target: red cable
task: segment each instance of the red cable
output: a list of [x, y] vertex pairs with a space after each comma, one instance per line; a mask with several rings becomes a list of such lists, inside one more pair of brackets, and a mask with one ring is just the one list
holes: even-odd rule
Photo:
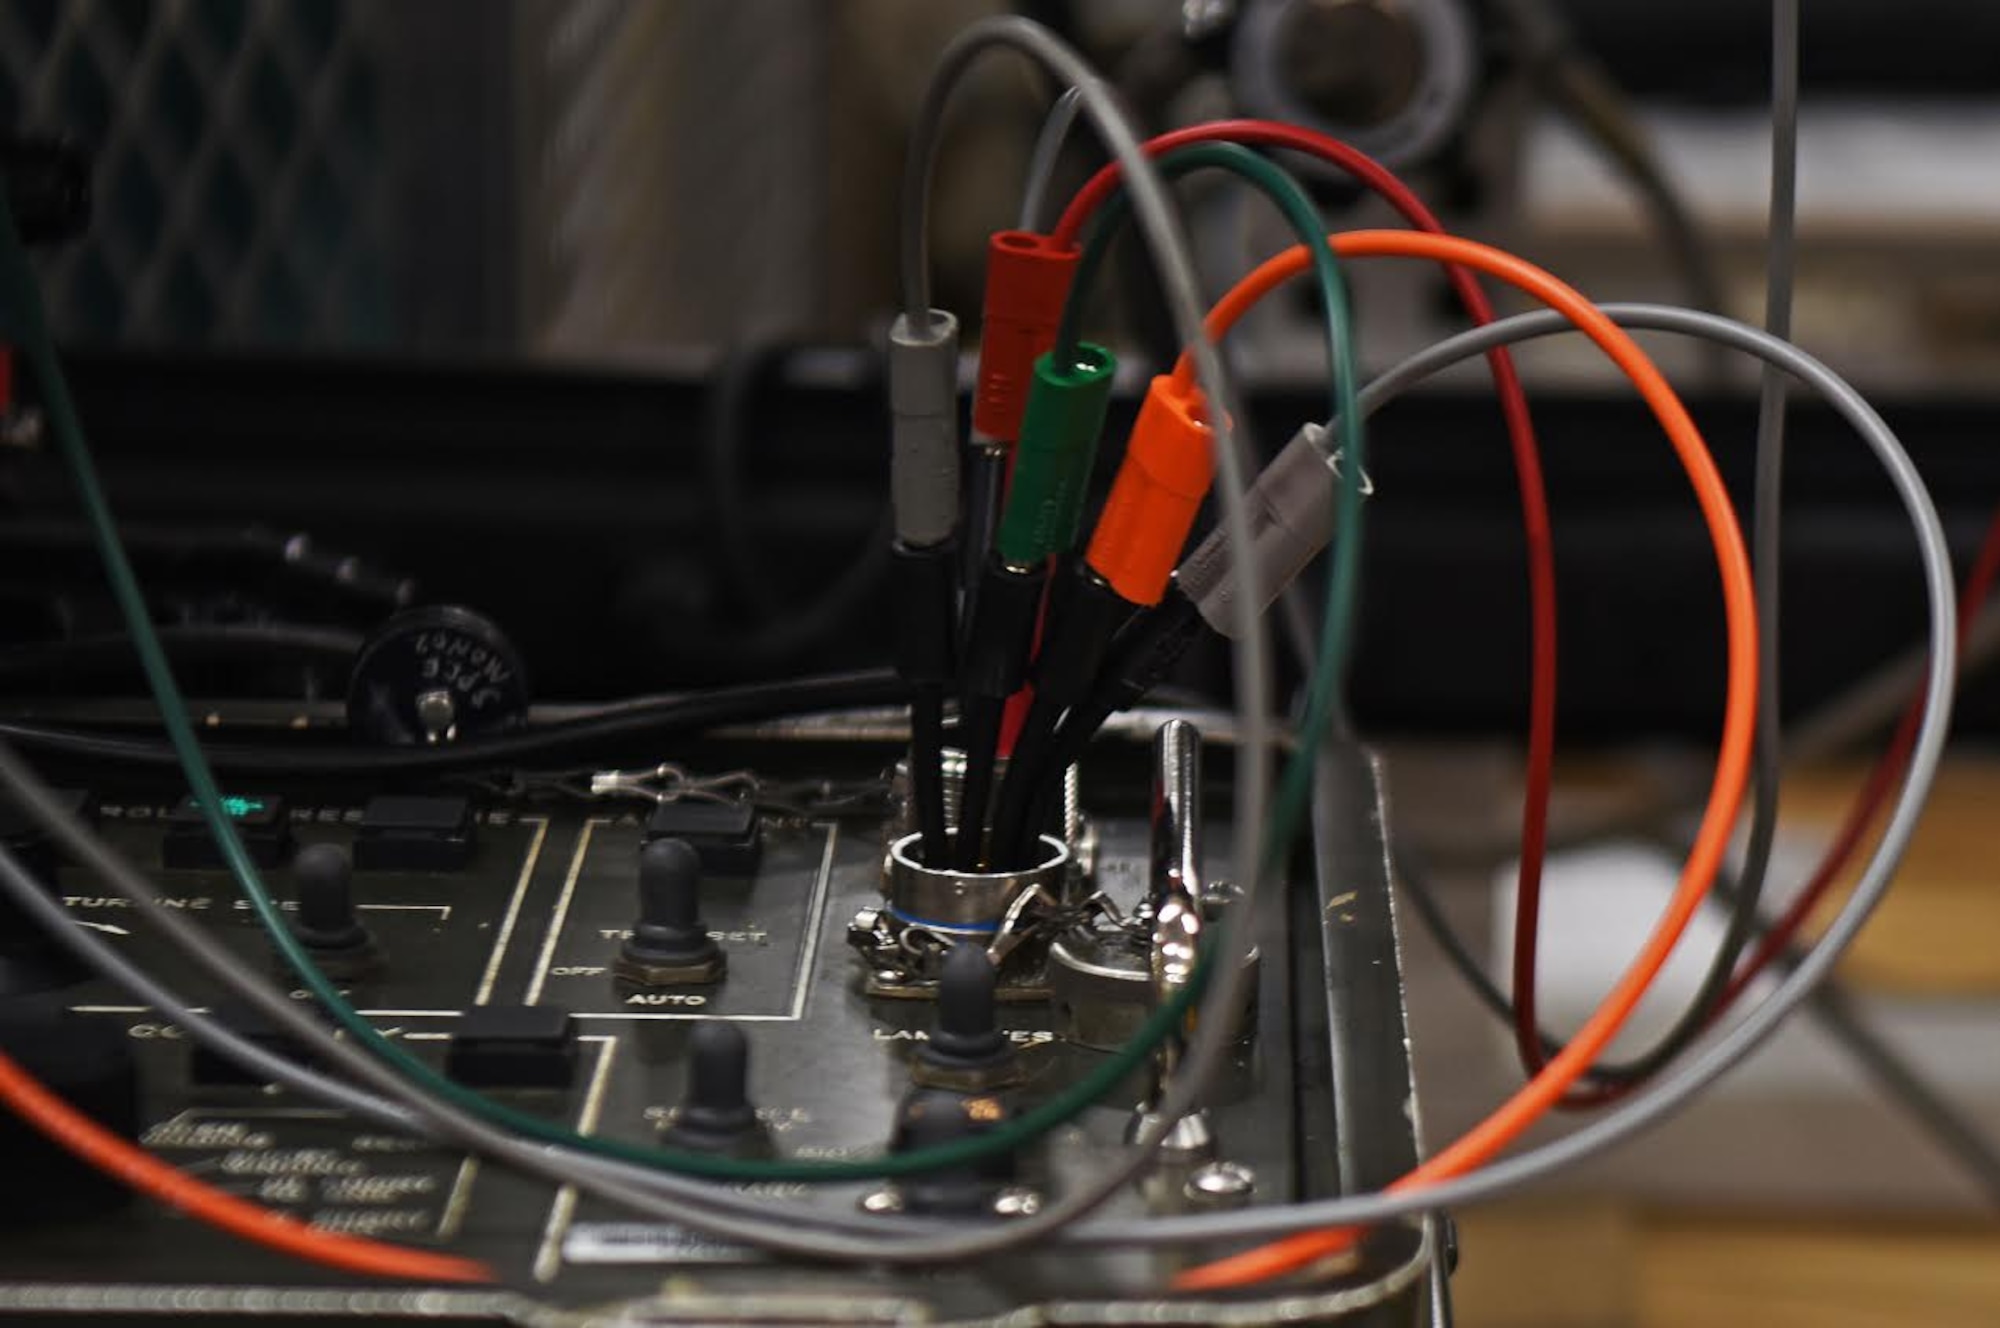
[[[1557, 695], [1557, 628], [1556, 583], [1548, 504], [1536, 438], [1524, 391], [1509, 351], [1497, 347], [1487, 357], [1507, 428], [1520, 497], [1528, 562], [1531, 622], [1531, 679], [1513, 965], [1513, 1002], [1520, 1034], [1539, 1053], [1535, 982], [1539, 915], [1553, 765]], [[1164, 134], [1143, 145], [1150, 156], [1194, 143], [1218, 140], [1304, 152], [1344, 170], [1390, 204], [1416, 229], [1442, 236], [1446, 228], [1411, 189], [1379, 162], [1340, 140], [1296, 126], [1253, 119], [1217, 121]], [[1118, 167], [1105, 167], [1087, 182], [1064, 211], [1050, 237], [1057, 247], [1074, 247], [1082, 226], [1118, 185]], [[1446, 275], [1472, 322], [1483, 327], [1495, 321], [1495, 312], [1474, 272], [1462, 265], [1446, 264]]]
[[83, 1115], [14, 1060], [0, 1052], [0, 1102], [63, 1149], [123, 1183], [214, 1228], [283, 1254], [344, 1271], [420, 1283], [491, 1282], [493, 1273], [477, 1261], [316, 1229], [291, 1217], [216, 1188], [176, 1168]]

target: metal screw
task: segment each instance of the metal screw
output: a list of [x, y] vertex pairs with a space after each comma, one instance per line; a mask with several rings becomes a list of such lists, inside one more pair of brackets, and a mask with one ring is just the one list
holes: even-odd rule
[[18, 407], [0, 419], [0, 445], [27, 451], [39, 450], [45, 434], [43, 413], [34, 407]]
[[1240, 1207], [1252, 1197], [1255, 1187], [1255, 1172], [1243, 1164], [1227, 1161], [1217, 1161], [1203, 1165], [1191, 1174], [1182, 1189], [1190, 1205], [1199, 1210], [1210, 1210]]
[[415, 703], [416, 714], [430, 741], [434, 743], [452, 737], [455, 729], [456, 709], [451, 693], [445, 689], [432, 689], [419, 694]]
[[1031, 1217], [1041, 1210], [1041, 1200], [1039, 1194], [1024, 1187], [1010, 1187], [1001, 1191], [993, 1201], [992, 1210], [995, 1215], [1002, 1218]]
[[861, 1210], [872, 1215], [895, 1215], [903, 1212], [904, 1208], [901, 1194], [891, 1185], [868, 1193], [861, 1197], [858, 1203]]

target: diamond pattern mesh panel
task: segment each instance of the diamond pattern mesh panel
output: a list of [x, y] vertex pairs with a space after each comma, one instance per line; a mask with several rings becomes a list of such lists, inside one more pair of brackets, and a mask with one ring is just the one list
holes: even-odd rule
[[42, 260], [58, 335], [79, 342], [198, 345], [377, 346], [393, 340], [398, 324], [390, 259], [391, 143], [384, 130], [383, 0], [8, 0], [0, 6], [0, 123], [70, 136], [93, 151], [96, 196], [91, 230], [85, 239]]

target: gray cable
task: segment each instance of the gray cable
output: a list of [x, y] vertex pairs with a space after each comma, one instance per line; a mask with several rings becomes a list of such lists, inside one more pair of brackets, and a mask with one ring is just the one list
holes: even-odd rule
[[[447, 1144], [453, 1140], [421, 1106], [422, 1096], [415, 1089], [396, 1094], [400, 1102], [372, 1093], [276, 1054], [195, 1008], [100, 937], [80, 927], [9, 850], [0, 845], [0, 892], [78, 959], [188, 1034], [190, 1039], [262, 1079], [381, 1126]], [[557, 1184], [569, 1183], [582, 1171], [654, 1189], [702, 1208], [661, 1210], [653, 1214], [676, 1222], [714, 1208], [754, 1218], [779, 1219], [779, 1210], [729, 1190], [591, 1155], [533, 1145], [494, 1130], [494, 1137], [477, 1140], [477, 1151]], [[784, 1211], [785, 1222], [836, 1228], [869, 1235], [879, 1234], [880, 1225], [841, 1213], [821, 1215], [793, 1206]], [[170, 910], [154, 908], [147, 916], [176, 915]], [[232, 982], [231, 990], [247, 998], [247, 989]], [[402, 1102], [419, 1101], [415, 1110]]]
[[1024, 185], [1016, 227], [1027, 232], [1041, 229], [1045, 201], [1058, 163], [1081, 106], [1082, 96], [1076, 87], [1064, 90], [1051, 106], [1038, 133], [1024, 178]]
[[[1722, 994], [1732, 981], [1737, 961], [1758, 930], [1758, 906], [1767, 880], [1779, 819], [1783, 771], [1780, 693], [1782, 489], [1788, 377], [1775, 364], [1762, 366], [1754, 464], [1752, 559], [1759, 651], [1757, 712], [1751, 777], [1752, 805], [1739, 888], [1718, 948], [1691, 1001], [1669, 1029], [1644, 1052], [1628, 1061], [1593, 1067], [1598, 1082], [1623, 1084], [1652, 1078], [1702, 1035]], [[1799, 17], [1798, 0], [1773, 0], [1772, 151], [1768, 230], [1766, 324], [1772, 337], [1789, 338], [1796, 262], [1796, 193]]]
[[[1891, 727], [1920, 685], [1926, 656], [1925, 647], [1916, 646], [1883, 665], [1794, 726], [1787, 744], [1787, 762], [1795, 766], [1825, 759], [1850, 748], [1876, 732]], [[2000, 603], [1988, 603], [1971, 621], [1959, 663], [1961, 679], [1981, 673], [2000, 661]]]
[[107, 942], [76, 924], [64, 907], [46, 891], [10, 849], [0, 844], [0, 894], [84, 964], [188, 1034], [190, 1039], [263, 1079], [388, 1127], [422, 1135], [428, 1128], [413, 1112], [280, 1056], [198, 1011]]
[[[1093, 1222], [1072, 1227], [1064, 1239], [1081, 1244], [1183, 1243], [1271, 1236], [1304, 1229], [1369, 1224], [1486, 1199], [1531, 1184], [1657, 1126], [1760, 1047], [1827, 975], [1884, 897], [1922, 813], [1944, 749], [1955, 685], [1955, 593], [1948, 547], [1933, 504], [1908, 454], [1878, 413], [1851, 386], [1811, 355], [1754, 327], [1705, 313], [1657, 305], [1606, 305], [1602, 311], [1617, 324], [1703, 338], [1776, 364], [1824, 398], [1861, 436], [1883, 466], [1908, 514], [1917, 537], [1930, 612], [1927, 702], [1916, 745], [1887, 825], [1854, 891], [1818, 944], [1779, 984], [1771, 996], [1647, 1094], [1625, 1102], [1568, 1136], [1436, 1186], [1404, 1193], [1351, 1196], [1275, 1209], [1130, 1222]], [[1464, 333], [1407, 359], [1369, 385], [1362, 394], [1363, 409], [1371, 412], [1439, 371], [1504, 345], [1576, 329], [1562, 314], [1546, 311], [1516, 316]]]
[[[1776, 364], [1767, 361], [1761, 372], [1754, 472], [1752, 553], [1760, 650], [1758, 707], [1753, 768], [1753, 805], [1742, 872], [1741, 898], [1724, 938], [1722, 951], [1730, 960], [1712, 965], [1687, 1011], [1659, 1046], [1671, 1056], [1700, 1033], [1710, 1007], [1730, 981], [1735, 960], [1756, 930], [1758, 903], [1766, 883], [1779, 817], [1783, 767], [1780, 693], [1781, 511], [1788, 378]], [[1767, 248], [1766, 329], [1772, 337], [1790, 340], [1796, 271], [1796, 186], [1799, 103], [1799, 0], [1773, 0], [1772, 145]]]

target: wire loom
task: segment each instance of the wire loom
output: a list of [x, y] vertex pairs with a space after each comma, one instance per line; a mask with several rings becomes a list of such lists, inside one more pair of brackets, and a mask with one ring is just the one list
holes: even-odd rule
[[[716, 1211], [692, 1223], [810, 1257], [919, 1262], [969, 1258], [1035, 1239], [1205, 1240], [1422, 1210], [1531, 1178], [1544, 1163], [1580, 1154], [1552, 1147], [1497, 1166], [1489, 1159], [1577, 1082], [1638, 1001], [1712, 881], [1744, 787], [1757, 702], [1757, 633], [1743, 539], [1701, 440], [1665, 381], [1613, 321], [1550, 276], [1499, 252], [1448, 237], [1380, 231], [1333, 237], [1333, 254], [1414, 256], [1445, 261], [1477, 322], [1491, 315], [1466, 269], [1481, 268], [1547, 300], [1607, 349], [1658, 413], [1695, 485], [1718, 552], [1730, 622], [1730, 697], [1721, 759], [1699, 838], [1669, 912], [1611, 999], [1527, 1087], [1482, 1126], [1382, 1195], [1213, 1219], [1173, 1219], [1121, 1234], [1114, 1224], [1063, 1229], [1136, 1171], [1213, 1073], [1227, 1020], [1205, 1017], [1233, 998], [1242, 928], [1224, 928], [1220, 974], [1203, 999], [1204, 1018], [1161, 1107], [1161, 1126], [1076, 1193], [1006, 1230], [870, 1238], [780, 1230], [754, 1224], [755, 1205], [657, 1174], [646, 1190], [647, 1165], [721, 1177], [830, 1179], [918, 1170], [978, 1155], [978, 1147], [841, 1166], [781, 1164], [739, 1174], [701, 1160], [585, 1139], [479, 1100], [382, 1041], [296, 949], [225, 814], [117, 535], [47, 336], [19, 246], [9, 228], [0, 234], [0, 263], [21, 334], [177, 756], [248, 899], [315, 997], [380, 1061], [367, 1074], [436, 1131], [524, 1166], [520, 1135], [577, 1151], [583, 1187], [668, 1212], [666, 1195], [713, 1194]], [[934, 329], [923, 251], [925, 196], [944, 98], [972, 58], [995, 44], [1019, 46], [1077, 87], [1080, 101], [1119, 159], [1138, 216], [1165, 267], [1165, 283], [1190, 352], [1169, 380], [1183, 401], [1200, 404], [1215, 423], [1215, 460], [1228, 548], [1249, 549], [1252, 516], [1229, 422], [1235, 415], [1226, 377], [1192, 302], [1194, 283], [1160, 186], [1087, 67], [1033, 24], [1003, 18], [978, 25], [948, 51], [925, 108], [905, 197], [905, 317], [913, 328]], [[1787, 365], [1851, 408], [1896, 481], [1923, 540], [1934, 618], [1931, 674], [1901, 797], [1861, 888], [1825, 941], [1747, 1021], [1656, 1095], [1682, 1101], [1755, 1045], [1823, 975], [1886, 887], [1936, 768], [1952, 686], [1950, 576], [1934, 514], [1892, 436], [1824, 369]], [[1260, 584], [1246, 558], [1222, 568], [1236, 588], [1223, 629], [1236, 643], [1247, 747], [1237, 815], [1265, 841], [1243, 848], [1247, 864], [1280, 856], [1308, 792], [1318, 729], [1335, 718], [1358, 560], [1360, 417], [1350, 360], [1341, 361], [1339, 427], [1350, 442], [1326, 639], [1319, 653], [1303, 743], [1267, 820], [1261, 758], [1267, 744], [1260, 615], [1279, 587]], [[240, 1235], [335, 1267], [433, 1281], [484, 1277], [487, 1271], [377, 1242], [334, 1238], [212, 1203], [203, 1185], [118, 1142], [93, 1138], [12, 1065], [0, 1062], [0, 1098], [141, 1188]], [[1433, 356], [1488, 353], [1506, 406], [1528, 524], [1536, 649], [1524, 855], [1537, 863], [1547, 791], [1547, 743], [1554, 703], [1553, 574], [1547, 565], [1546, 514], [1525, 406], [1502, 347], [1513, 325], [1439, 347]], [[1332, 1229], [1191, 1271], [1175, 1282], [1180, 1289], [1222, 1289], [1294, 1271], [1344, 1246], [1352, 1232]], [[1425, 230], [1442, 229], [1386, 172], [1346, 148], [1281, 127], [1236, 122], [1195, 131], [1328, 155], [1388, 194]], [[1188, 1011], [1198, 984], [1087, 1082], [1019, 1121], [1043, 1129], [1102, 1094]], [[1209, 334], [1218, 337], [1245, 307], [1326, 248], [1316, 243], [1268, 262], [1209, 315]], [[1600, 1147], [1650, 1120], [1647, 1098], [1574, 1137]], [[1091, 208], [1112, 186], [1093, 181], [1051, 237], [1059, 251]], [[1770, 355], [1784, 343], [1747, 343], [1718, 320], [1697, 331]], [[1025, 340], [1057, 335], [1056, 320], [1022, 313]], [[17, 790], [33, 784], [10, 760], [0, 770]], [[1074, 554], [1072, 529], [1039, 556]], [[983, 1141], [994, 1152], [1033, 1136], [1025, 1133]], [[685, 723], [715, 714], [693, 697]], [[775, 710], [792, 703], [782, 694], [760, 698]], [[1352, 341], [1333, 321], [1335, 350]], [[934, 447], [934, 421], [917, 430]], [[1262, 874], [1242, 873], [1251, 891]]]

